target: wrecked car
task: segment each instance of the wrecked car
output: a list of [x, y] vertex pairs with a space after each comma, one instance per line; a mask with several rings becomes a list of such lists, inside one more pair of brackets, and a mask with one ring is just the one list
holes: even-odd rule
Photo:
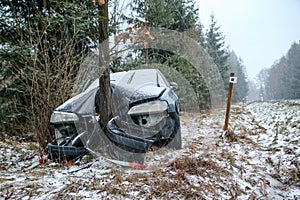
[[174, 92], [178, 87], [176, 83], [170, 83], [162, 73], [157, 69], [140, 69], [114, 73], [111, 73], [110, 77], [112, 98], [112, 118], [105, 127], [100, 127], [99, 122], [99, 118], [101, 118], [101, 110], [99, 110], [99, 80], [97, 79], [88, 85], [86, 84], [84, 91], [70, 99], [55, 109], [51, 116], [50, 123], [54, 126], [57, 145], [49, 144], [48, 147], [50, 158], [54, 159], [58, 158], [73, 159], [91, 152], [100, 152], [106, 154], [115, 159], [142, 162], [144, 158], [140, 159], [137, 157], [142, 156], [153, 147], [159, 147], [166, 146], [176, 149], [181, 149], [181, 136], [179, 114], [180, 108], [178, 98]]

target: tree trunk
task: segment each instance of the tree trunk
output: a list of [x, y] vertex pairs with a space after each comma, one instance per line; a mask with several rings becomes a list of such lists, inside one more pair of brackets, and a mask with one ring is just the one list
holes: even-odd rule
[[99, 4], [98, 7], [98, 11], [99, 33], [99, 69], [100, 73], [99, 82], [100, 93], [99, 97], [100, 103], [99, 107], [100, 117], [100, 122], [104, 127], [112, 117], [111, 102], [111, 98], [110, 79], [109, 56], [109, 49], [108, 36], [109, 38], [108, 29], [108, 3], [106, 0], [104, 4]]

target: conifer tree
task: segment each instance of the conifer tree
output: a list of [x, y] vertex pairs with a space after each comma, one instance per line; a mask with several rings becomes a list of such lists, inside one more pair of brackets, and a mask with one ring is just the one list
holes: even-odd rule
[[286, 97], [290, 99], [295, 99], [300, 98], [300, 53], [300, 42], [298, 43], [294, 42], [289, 49], [286, 58], [287, 56], [287, 62], [288, 72], [285, 74], [288, 78], [286, 82], [287, 84], [288, 82], [289, 91], [290, 91], [288, 96]]
[[243, 64], [242, 60], [236, 55], [234, 51], [230, 51], [229, 57], [228, 60], [229, 71], [234, 73], [235, 75], [238, 79], [238, 84], [234, 84], [236, 85], [233, 88], [232, 102], [240, 102], [245, 101], [249, 90], [248, 86], [248, 82], [246, 74], [245, 67]]
[[60, 104], [70, 97], [75, 76], [84, 56], [91, 53], [91, 49], [97, 45], [97, 12], [91, 1], [84, 2], [77, 0], [76, 1], [60, 0], [23, 0], [19, 1], [9, 0], [0, 0], [0, 58], [1, 62], [0, 83], [0, 98], [1, 110], [0, 108], [1, 129], [5, 129], [8, 134], [30, 132], [38, 134], [36, 138], [43, 147], [50, 140], [52, 135], [49, 125], [49, 118], [53, 108]]
[[[274, 63], [271, 67], [267, 69], [263, 69], [262, 72], [264, 72], [264, 78], [259, 80], [262, 80], [263, 86], [260, 88], [264, 88], [264, 97], [267, 99], [296, 99], [300, 98], [300, 91], [299, 87], [300, 81], [300, 43], [294, 42], [289, 49], [286, 55], [279, 60]], [[260, 74], [260, 78], [263, 76]]]
[[217, 23], [214, 15], [211, 15], [211, 23], [206, 33], [205, 45], [204, 45], [208, 53], [212, 58], [214, 62], [218, 67], [221, 75], [223, 79], [225, 87], [228, 87], [228, 67], [227, 60], [229, 56], [225, 48], [225, 38], [223, 34], [220, 30], [220, 26], [217, 26]]
[[[161, 0], [145, 1], [133, 0], [131, 6], [133, 11], [130, 15], [122, 16], [129, 24], [143, 24], [147, 27], [156, 27], [174, 30], [179, 32], [183, 32], [188, 36], [192, 38], [201, 44], [203, 44], [204, 38], [202, 31], [202, 25], [200, 24], [194, 0]], [[156, 62], [165, 64], [181, 73], [191, 84], [197, 96], [198, 102], [200, 108], [208, 108], [210, 103], [209, 93], [205, 84], [201, 76], [193, 67], [190, 63], [172, 52], [168, 52], [160, 49], [152, 49], [148, 48], [141, 51], [139, 55], [140, 62], [144, 63], [151, 62]]]

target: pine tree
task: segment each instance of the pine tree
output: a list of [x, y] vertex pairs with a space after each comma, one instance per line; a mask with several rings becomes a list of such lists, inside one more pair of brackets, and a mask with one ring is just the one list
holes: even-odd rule
[[198, 19], [197, 13], [198, 9], [195, 9], [195, 4], [193, 0], [159, 0], [145, 1], [133, 0], [130, 5], [132, 12], [129, 14], [123, 14], [123, 18], [130, 24], [138, 24], [140, 25], [144, 24], [149, 27], [159, 27], [172, 30], [176, 30], [180, 32], [190, 29], [194, 28], [195, 24]]
[[225, 38], [222, 32], [220, 32], [220, 26], [217, 26], [214, 15], [211, 15], [211, 23], [209, 28], [206, 33], [205, 45], [204, 45], [208, 53], [211, 57], [216, 65], [218, 66], [219, 70], [224, 82], [224, 86], [228, 88], [228, 67], [227, 60], [229, 56], [224, 46], [225, 44]]
[[263, 86], [266, 99], [296, 99], [300, 97], [300, 91], [299, 87], [300, 81], [300, 44], [294, 42], [288, 51], [287, 55], [283, 57], [272, 65], [269, 69], [264, 69], [263, 72], [265, 72], [263, 79], [261, 74], [260, 77], [265, 86]]
[[242, 61], [241, 58], [238, 58], [234, 51], [230, 51], [230, 55], [228, 59], [228, 64], [230, 72], [233, 72], [238, 79], [238, 83], [234, 85], [233, 90], [232, 101], [235, 102], [241, 102], [246, 99], [249, 90], [248, 85], [248, 83], [245, 70], [245, 66], [244, 66]]
[[[135, 24], [149, 28], [149, 27], [162, 28], [170, 30], [175, 30], [179, 32], [185, 32], [195, 39], [198, 39], [199, 32], [201, 32], [201, 25], [199, 25], [198, 20], [197, 9], [195, 9], [195, 4], [193, 0], [159, 0], [145, 1], [133, 0], [130, 5], [133, 12], [129, 14], [124, 14], [123, 19], [127, 21], [130, 25]], [[168, 57], [175, 55], [171, 52], [164, 51], [157, 49], [146, 49], [139, 52], [141, 53], [140, 58], [145, 58], [145, 63], [148, 63], [151, 59], [157, 61], [161, 63], [165, 62]]]
[[0, 5], [0, 54], [1, 66], [0, 79], [1, 83], [0, 90], [0, 100], [1, 106], [0, 117], [2, 122], [0, 126], [6, 130], [8, 134], [15, 134], [15, 132], [32, 132], [37, 134], [37, 139], [43, 147], [52, 136], [49, 124], [49, 118], [53, 108], [69, 98], [72, 92], [72, 84], [84, 56], [90, 53], [92, 48], [97, 45], [97, 12], [91, 1], [83, 3], [78, 0], [74, 1], [46, 0], [23, 0], [19, 1], [7, 0], [1, 0]]
[[[130, 15], [122, 16], [129, 24], [139, 24], [148, 27], [156, 27], [178, 31], [183, 33], [203, 45], [204, 37], [202, 31], [202, 26], [199, 22], [198, 13], [193, 0], [155, 0], [142, 2], [137, 0], [133, 0], [131, 6], [133, 11]], [[200, 108], [208, 108], [210, 104], [209, 93], [207, 88], [201, 76], [188, 61], [174, 54], [174, 52], [170, 52], [159, 49], [148, 48], [142, 50], [138, 57], [142, 63], [155, 62], [165, 64], [170, 67], [177, 70], [189, 82], [197, 96], [198, 104]], [[187, 102], [187, 99], [182, 99], [182, 102]]]
[[286, 82], [288, 83], [289, 91], [289, 96], [286, 98], [295, 99], [300, 98], [300, 53], [300, 42], [298, 43], [294, 42], [289, 49], [286, 58], [287, 56], [287, 62], [288, 72], [286, 72], [286, 77], [288, 77], [288, 79]]

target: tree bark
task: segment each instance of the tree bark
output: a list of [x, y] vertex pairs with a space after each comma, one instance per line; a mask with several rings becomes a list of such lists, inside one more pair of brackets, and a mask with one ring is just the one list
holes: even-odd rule
[[112, 117], [111, 102], [111, 96], [110, 79], [109, 56], [109, 45], [108, 38], [109, 40], [108, 21], [108, 1], [104, 1], [106, 2], [103, 4], [99, 4], [98, 7], [98, 11], [99, 33], [99, 69], [100, 73], [99, 82], [99, 87], [100, 93], [99, 97], [100, 103], [99, 107], [100, 117], [100, 122], [102, 126], [106, 126], [106, 125], [111, 118]]

